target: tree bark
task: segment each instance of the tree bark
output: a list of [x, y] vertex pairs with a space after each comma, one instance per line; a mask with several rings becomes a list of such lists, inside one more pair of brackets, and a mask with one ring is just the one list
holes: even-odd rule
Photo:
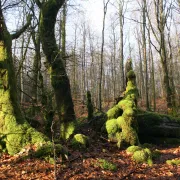
[[70, 86], [69, 79], [67, 75], [63, 61], [59, 52], [58, 45], [57, 47], [54, 30], [56, 21], [56, 17], [58, 12], [62, 5], [63, 5], [64, 1], [52, 0], [48, 0], [40, 5], [41, 12], [40, 27], [40, 33], [42, 45], [43, 50], [45, 54], [51, 70], [51, 83], [54, 90], [57, 108], [57, 110], [61, 124], [61, 136], [63, 139], [67, 139], [74, 129], [72, 124], [75, 119], [75, 115], [73, 103], [71, 95], [71, 91]]
[[[17, 36], [11, 36], [7, 29], [1, 7], [1, 2], [0, 5], [0, 144], [4, 146], [2, 147], [7, 150], [9, 154], [14, 154], [18, 152], [25, 146], [28, 144], [43, 143], [48, 139], [38, 132], [33, 129], [25, 120], [20, 108], [17, 96], [17, 91], [15, 73], [12, 57], [12, 52], [11, 48], [12, 44], [12, 38]], [[22, 30], [17, 32], [23, 32]]]

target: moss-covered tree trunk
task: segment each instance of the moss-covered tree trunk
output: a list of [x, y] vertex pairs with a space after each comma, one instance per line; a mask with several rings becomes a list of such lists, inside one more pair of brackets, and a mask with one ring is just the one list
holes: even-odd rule
[[25, 145], [45, 142], [48, 139], [40, 133], [35, 130], [26, 122], [24, 117], [20, 109], [17, 96], [17, 89], [16, 84], [15, 73], [13, 64], [11, 47], [12, 43], [12, 38], [16, 38], [27, 28], [30, 23], [26, 24], [22, 29], [15, 34], [11, 35], [10, 34], [7, 29], [2, 12], [1, 5], [0, 3], [0, 144], [2, 149], [7, 149], [9, 154], [14, 154], [20, 151]]
[[57, 110], [61, 124], [60, 133], [61, 133], [61, 137], [64, 139], [68, 138], [69, 136], [72, 132], [74, 128], [73, 125], [73, 121], [75, 120], [75, 116], [73, 103], [71, 95], [70, 85], [68, 77], [66, 73], [66, 72], [63, 61], [60, 54], [58, 47], [56, 43], [54, 28], [55, 28], [56, 18], [58, 12], [64, 2], [64, 0], [60, 1], [61, 0], [49, 0], [43, 3], [41, 3], [37, 0], [36, 1], [36, 2], [41, 10], [40, 29], [40, 33], [42, 45], [43, 50], [46, 56], [48, 62], [51, 69], [51, 83], [54, 90], [57, 108]]
[[138, 145], [139, 143], [138, 134], [137, 136], [138, 125], [136, 116], [137, 114], [137, 103], [138, 91], [135, 84], [135, 79], [136, 77], [134, 72], [132, 69], [132, 63], [130, 59], [127, 62], [126, 67], [129, 66], [129, 67], [125, 69], [130, 71], [126, 74], [127, 79], [127, 83], [126, 90], [124, 93], [124, 97], [120, 102], [107, 112], [108, 121], [106, 123], [106, 127], [108, 134], [108, 135], [111, 139], [111, 136], [115, 136], [115, 138], [118, 142], [118, 147], [121, 147], [122, 144], [131, 145]]

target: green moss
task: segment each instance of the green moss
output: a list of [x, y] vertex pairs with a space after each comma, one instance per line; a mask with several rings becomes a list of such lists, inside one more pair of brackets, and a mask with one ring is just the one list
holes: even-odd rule
[[117, 123], [119, 128], [121, 128], [124, 121], [124, 118], [121, 116], [117, 118]]
[[86, 149], [89, 145], [90, 144], [89, 139], [88, 137], [82, 134], [76, 134], [75, 136], [74, 134], [73, 140], [72, 138], [71, 144], [74, 149]]
[[104, 159], [98, 159], [97, 165], [101, 167], [102, 169], [107, 170], [113, 171], [117, 171], [117, 166], [114, 164]]
[[112, 120], [108, 120], [106, 123], [106, 129], [109, 137], [114, 136], [115, 135], [119, 128], [117, 122], [117, 120], [115, 119], [111, 119]]
[[133, 145], [133, 146], [128, 147], [126, 150], [126, 152], [134, 154], [134, 152], [141, 150], [142, 150], [142, 147], [136, 146]]
[[111, 119], [117, 118], [122, 114], [122, 110], [120, 109], [118, 105], [115, 105], [114, 107], [108, 110], [107, 115], [108, 120]]
[[133, 159], [134, 160], [138, 163], [146, 163], [150, 165], [152, 165], [153, 164], [151, 151], [150, 150], [146, 148], [147, 149], [138, 150], [140, 151], [135, 151], [132, 157]]
[[123, 109], [124, 110], [127, 108], [132, 108], [136, 106], [133, 100], [124, 99], [122, 100], [118, 103], [119, 108]]
[[160, 151], [156, 149], [156, 150], [152, 152], [152, 159], [157, 159], [161, 156], [161, 152]]
[[62, 124], [61, 122], [60, 129], [60, 138], [64, 139], [65, 140], [69, 139], [69, 138], [73, 133], [75, 129], [76, 123], [77, 122], [63, 122]]
[[138, 122], [141, 122], [138, 124], [141, 124], [142, 128], [147, 126], [151, 126], [160, 125], [162, 121], [162, 119], [160, 115], [156, 113], [146, 112], [148, 113], [138, 114], [137, 115]]
[[130, 79], [135, 79], [136, 77], [136, 76], [133, 70], [130, 70], [127, 74], [127, 78]]
[[[53, 157], [54, 155], [54, 151], [52, 142], [49, 141], [44, 143], [39, 144], [37, 151], [34, 152], [34, 156], [38, 158], [42, 158], [41, 157], [43, 158], [46, 157], [50, 156], [48, 157]], [[55, 144], [55, 149], [56, 155], [67, 155], [68, 153], [68, 152], [63, 146], [59, 144]]]
[[123, 116], [128, 117], [130, 117], [135, 116], [135, 112], [132, 108], [129, 108], [125, 109], [125, 110], [123, 114]]
[[180, 159], [171, 159], [173, 160], [168, 160], [167, 159], [166, 164], [171, 165], [180, 165]]

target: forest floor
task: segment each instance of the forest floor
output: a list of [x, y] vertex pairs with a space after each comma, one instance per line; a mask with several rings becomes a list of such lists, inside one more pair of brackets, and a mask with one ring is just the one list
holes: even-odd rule
[[[151, 166], [144, 164], [138, 164], [133, 161], [131, 155], [127, 154], [125, 149], [119, 150], [115, 144], [109, 142], [99, 134], [95, 133], [92, 129], [88, 128], [82, 130], [84, 134], [90, 136], [91, 140], [90, 146], [87, 150], [81, 151], [71, 149], [67, 144], [68, 149], [70, 153], [69, 158], [62, 163], [61, 158], [57, 158], [57, 180], [83, 180], [87, 179], [92, 180], [114, 180], [131, 179], [164, 180], [180, 180], [180, 165], [170, 165], [166, 164], [166, 160], [176, 159], [180, 159], [180, 145], [174, 146], [153, 145], [150, 149], [152, 150], [159, 150], [160, 155], [157, 159], [153, 160], [153, 165]], [[12, 156], [6, 154], [2, 154], [0, 160], [0, 180], [54, 180], [54, 165], [47, 162], [43, 160], [34, 158], [34, 157], [29, 158], [25, 158], [23, 154]], [[159, 107], [160, 111], [164, 109], [164, 107]]]
[[[129, 154], [127, 154], [125, 149], [121, 150], [118, 150], [115, 144], [108, 142], [93, 132], [93, 130], [88, 130], [91, 135], [92, 139], [90, 147], [84, 151], [80, 151], [69, 149], [70, 153], [69, 159], [61, 163], [57, 161], [57, 180], [83, 180], [87, 179], [92, 180], [105, 180], [140, 179], [157, 180], [161, 179], [174, 180], [180, 180], [180, 165], [170, 165], [166, 164], [166, 160], [176, 159], [180, 159], [180, 146], [159, 146], [153, 145], [151, 149], [152, 150], [158, 149], [161, 153], [161, 154], [157, 159], [153, 161], [155, 163], [151, 166], [144, 164], [137, 164], [134, 162]], [[43, 160], [34, 158], [24, 158], [23, 155], [15, 156], [3, 155], [1, 156], [0, 163], [0, 179], [5, 180], [54, 180], [54, 165], [48, 163]], [[101, 164], [102, 160], [106, 162], [104, 165]]]

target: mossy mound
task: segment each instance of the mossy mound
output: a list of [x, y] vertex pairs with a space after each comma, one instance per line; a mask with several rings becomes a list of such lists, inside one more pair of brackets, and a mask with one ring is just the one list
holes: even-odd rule
[[148, 165], [152, 165], [153, 163], [152, 158], [152, 154], [153, 154], [150, 149], [141, 147], [139, 146], [131, 146], [127, 148], [126, 151], [127, 153], [132, 154], [132, 159], [138, 163], [147, 163]]
[[166, 164], [171, 165], [180, 165], [180, 159], [171, 159], [173, 160], [168, 160], [167, 159]]
[[71, 139], [71, 144], [74, 149], [86, 149], [90, 144], [89, 138], [86, 136], [82, 134], [77, 134], [75, 135], [74, 136], [72, 140]]
[[142, 147], [136, 146], [131, 146], [127, 148], [126, 151], [127, 152], [133, 154], [134, 154], [134, 152], [141, 150], [142, 150]]
[[105, 127], [106, 125], [106, 129], [108, 134], [108, 138], [111, 140], [116, 141], [118, 141], [114, 139], [116, 139], [116, 133], [120, 132], [121, 130], [119, 125], [118, 124], [117, 119], [112, 119], [107, 121]]
[[49, 140], [46, 136], [41, 133], [37, 131], [33, 128], [26, 122], [23, 124], [18, 124], [16, 123], [16, 119], [14, 116], [10, 115], [6, 115], [5, 118], [5, 123], [3, 127], [3, 135], [0, 137], [2, 138], [4, 143], [3, 146], [11, 156], [19, 152], [22, 148], [28, 144], [37, 144], [43, 143]]
[[118, 105], [115, 105], [115, 106], [108, 110], [107, 115], [108, 120], [113, 119], [115, 119], [122, 115], [122, 109], [120, 109]]
[[[45, 143], [40, 145], [36, 151], [35, 151], [33, 155], [38, 158], [42, 158], [49, 162], [53, 164], [54, 162], [54, 152], [56, 153], [56, 157], [57, 156], [61, 154], [63, 159], [65, 159], [66, 156], [67, 158], [68, 152], [63, 146], [59, 144], [55, 144], [54, 148], [53, 145], [51, 142], [47, 142]], [[55, 147], [55, 151], [54, 149]]]
[[132, 155], [133, 160], [134, 160], [138, 163], [147, 163], [148, 165], [152, 165], [153, 164], [151, 151], [150, 150], [146, 148], [146, 149], [139, 150], [134, 152], [133, 157]]
[[105, 170], [116, 171], [117, 171], [117, 166], [114, 164], [104, 159], [98, 159], [98, 161], [96, 165], [97, 166], [98, 166]]

